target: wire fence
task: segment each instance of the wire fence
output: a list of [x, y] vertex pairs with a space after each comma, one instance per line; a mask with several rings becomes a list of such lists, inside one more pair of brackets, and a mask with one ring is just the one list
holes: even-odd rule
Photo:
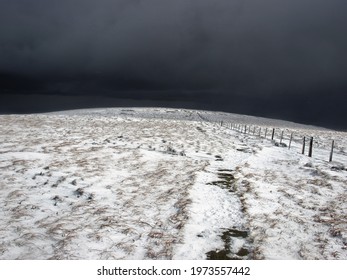
[[343, 145], [346, 143], [340, 139], [333, 139], [334, 133], [333, 131], [325, 132], [306, 129], [299, 129], [279, 128], [262, 126], [243, 124], [228, 123], [221, 121], [219, 124], [234, 131], [263, 139], [268, 139], [275, 145], [281, 147], [300, 153], [309, 157], [318, 158], [325, 161], [331, 162], [337, 160], [345, 164], [347, 163], [347, 154], [346, 149]]

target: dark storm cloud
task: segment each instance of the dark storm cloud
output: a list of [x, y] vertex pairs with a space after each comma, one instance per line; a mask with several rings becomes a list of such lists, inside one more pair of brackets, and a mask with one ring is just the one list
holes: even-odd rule
[[305, 100], [315, 99], [314, 105], [319, 108], [328, 95], [332, 94], [339, 102], [345, 101], [347, 85], [347, 58], [345, 54], [347, 47], [347, 37], [345, 37], [347, 1], [342, 0], [176, 0], [16, 0], [0, 0], [0, 80], [2, 92], [8, 94], [15, 91], [68, 94], [101, 94], [126, 98], [181, 98], [211, 100], [217, 97], [224, 110], [225, 101], [238, 101], [239, 107], [244, 106], [246, 98], [267, 102], [281, 102], [282, 98], [292, 97], [290, 104], [301, 97]]

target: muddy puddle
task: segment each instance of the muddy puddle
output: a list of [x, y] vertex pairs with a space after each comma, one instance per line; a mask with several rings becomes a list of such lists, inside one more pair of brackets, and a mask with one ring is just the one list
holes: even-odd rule
[[230, 192], [235, 192], [235, 188], [234, 181], [235, 183], [235, 178], [232, 173], [233, 171], [234, 170], [224, 169], [219, 169], [217, 175], [219, 180], [213, 181], [209, 183], [208, 184], [208, 185], [212, 185], [220, 187], [229, 191]]
[[249, 235], [249, 231], [245, 230], [237, 229], [234, 228], [225, 230], [222, 234], [221, 237], [224, 243], [224, 248], [220, 250], [215, 250], [211, 251], [206, 254], [208, 260], [243, 260], [252, 259], [251, 242]]

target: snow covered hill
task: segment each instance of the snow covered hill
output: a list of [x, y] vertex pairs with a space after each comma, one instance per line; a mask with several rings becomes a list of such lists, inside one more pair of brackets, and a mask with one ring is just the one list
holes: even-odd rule
[[[0, 115], [0, 122], [0, 259], [347, 259], [347, 133], [305, 126], [287, 122], [225, 113], [161, 108], [112, 108], [106, 109], [81, 110], [31, 115]], [[302, 155], [302, 136], [314, 137], [313, 158]], [[253, 126], [253, 133], [242, 133], [234, 129], [236, 124]], [[336, 141], [333, 162], [328, 162], [332, 138]], [[274, 142], [263, 133], [268, 129], [277, 128]], [[289, 150], [288, 137], [292, 132], [294, 136]], [[279, 138], [282, 130], [284, 134], [281, 146]]]

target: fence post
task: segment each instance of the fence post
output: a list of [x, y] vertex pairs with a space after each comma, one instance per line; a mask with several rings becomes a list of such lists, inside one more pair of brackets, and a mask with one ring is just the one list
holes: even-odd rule
[[274, 127], [272, 131], [272, 136], [271, 140], [273, 140], [274, 139], [275, 129]]
[[329, 162], [331, 162], [333, 157], [334, 141], [335, 140], [332, 140], [331, 150], [329, 160]]
[[259, 133], [258, 135], [260, 138], [261, 134], [261, 126], [259, 129]]
[[289, 144], [289, 148], [288, 149], [292, 148], [291, 147], [291, 145], [293, 134], [293, 133], [291, 133]]
[[255, 125], [253, 128], [253, 136], [255, 133]]
[[313, 141], [313, 137], [310, 138], [309, 147], [309, 151], [308, 156], [311, 157], [312, 157], [312, 151]]
[[281, 144], [282, 144], [283, 136], [284, 131], [282, 130], [281, 134], [280, 143]]
[[305, 144], [306, 140], [304, 135], [303, 140], [302, 153], [303, 155], [305, 152]]
[[265, 133], [265, 139], [267, 136], [267, 132], [268, 128], [266, 128]]

